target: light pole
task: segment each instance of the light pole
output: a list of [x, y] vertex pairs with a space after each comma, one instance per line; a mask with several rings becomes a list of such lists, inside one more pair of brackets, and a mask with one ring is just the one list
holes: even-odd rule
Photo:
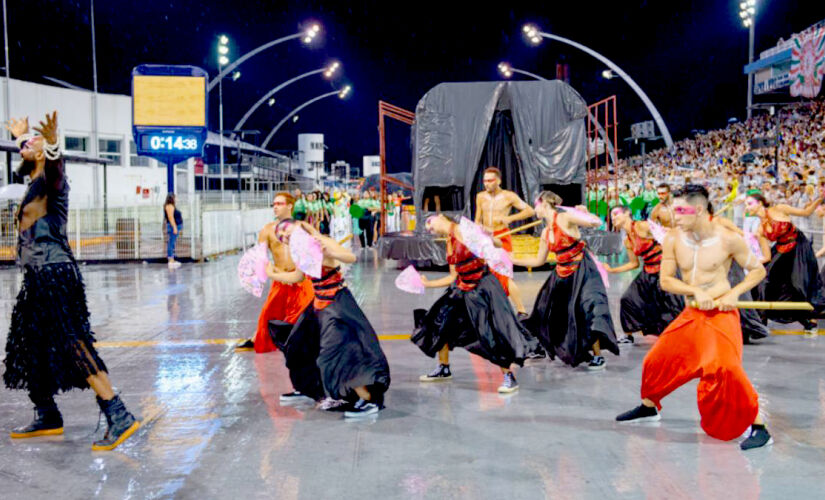
[[653, 117], [661, 132], [666, 144], [669, 148], [673, 148], [673, 141], [668, 129], [658, 111], [644, 91], [638, 85], [635, 81], [613, 62], [601, 54], [583, 45], [571, 40], [555, 35], [540, 31], [537, 27], [528, 24], [523, 27], [523, 32], [531, 44], [536, 45], [540, 43], [542, 38], [552, 39], [572, 46], [596, 58], [606, 65], [629, 85], [643, 102]]
[[[223, 112], [222, 89], [222, 78], [218, 79], [219, 89], [219, 152], [220, 174], [220, 185], [222, 197], [224, 190], [224, 137]], [[219, 74], [222, 74], [221, 68], [229, 63], [228, 55], [229, 49], [228, 44], [230, 39], [225, 35], [219, 35], [218, 52], [218, 62]]]
[[234, 129], [241, 129], [242, 127], [249, 118], [265, 101], [269, 101], [271, 107], [275, 103], [273, 96], [278, 92], [289, 85], [299, 80], [315, 74], [324, 73], [325, 78], [331, 78], [337, 72], [340, 67], [340, 63], [334, 62], [322, 68], [304, 73], [282, 83], [272, 89], [248, 109], [244, 115], [235, 126]]
[[276, 125], [270, 132], [262, 144], [261, 147], [265, 149], [267, 145], [279, 128], [290, 118], [302, 109], [318, 101], [331, 96], [338, 95], [341, 100], [347, 97], [351, 91], [351, 87], [348, 85], [342, 89], [323, 94], [307, 101], [295, 108]]
[[207, 87], [207, 92], [209, 92], [227, 75], [243, 62], [253, 56], [271, 47], [290, 40], [300, 38], [304, 44], [309, 44], [319, 35], [320, 29], [320, 24], [314, 23], [308, 28], [297, 33], [274, 40], [260, 46], [248, 52], [240, 57], [230, 65], [224, 69], [213, 79], [209, 83]]
[[[744, 0], [739, 3], [740, 10], [739, 15], [742, 21], [743, 25], [749, 29], [749, 49], [748, 64], [752, 63], [754, 58], [755, 17], [756, 11], [756, 0]], [[747, 107], [747, 118], [750, 119], [752, 115], [753, 74], [748, 72]]]
[[[10, 117], [10, 70], [8, 32], [7, 19], [7, 7], [6, 0], [3, 0], [3, 22], [4, 26], [5, 56], [5, 101], [4, 112], [5, 110], [4, 122], [8, 124]], [[11, 184], [13, 178], [11, 164], [11, 152], [6, 152], [6, 167], [4, 175], [6, 179], [6, 184]], [[10, 132], [6, 131], [5, 138], [11, 138]]]

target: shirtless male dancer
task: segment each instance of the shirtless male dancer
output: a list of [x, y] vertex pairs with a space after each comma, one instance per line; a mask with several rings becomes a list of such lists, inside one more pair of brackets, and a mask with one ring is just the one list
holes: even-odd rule
[[[495, 167], [490, 167], [484, 170], [483, 181], [485, 191], [477, 193], [476, 204], [475, 222], [481, 225], [495, 236], [508, 232], [510, 223], [528, 218], [534, 215], [535, 210], [518, 197], [516, 193], [501, 188], [501, 171]], [[514, 280], [507, 277], [493, 273], [501, 283], [507, 293], [515, 304], [519, 319], [526, 319], [528, 315], [521, 299], [520, 292]], [[511, 235], [501, 238], [502, 247], [509, 252], [513, 251]], [[512, 209], [518, 210], [516, 214], [509, 215]]]
[[663, 183], [657, 187], [657, 194], [659, 201], [650, 214], [649, 219], [660, 224], [666, 228], [670, 228], [674, 227], [674, 216], [672, 204], [672, 199], [670, 185]]
[[[665, 291], [686, 296], [687, 301], [694, 301], [665, 330], [644, 359], [641, 390], [642, 404], [616, 417], [619, 422], [659, 420], [660, 401], [674, 390], [698, 376], [697, 398], [702, 427], [708, 435], [721, 440], [731, 440], [740, 436], [750, 427], [750, 434], [739, 446], [744, 450], [769, 445], [772, 440], [759, 414], [758, 397], [742, 366], [742, 336], [738, 311], [735, 306], [739, 296], [757, 285], [766, 275], [765, 270], [739, 235], [712, 221], [708, 209], [708, 192], [704, 187], [690, 184], [676, 194], [673, 210], [676, 227], [665, 236], [660, 276], [661, 288]], [[732, 288], [727, 278], [729, 266], [734, 259], [747, 273], [742, 282]], [[677, 278], [677, 267], [682, 279]]]
[[[299, 283], [293, 285], [289, 285], [273, 281], [269, 294], [259, 316], [255, 337], [237, 345], [236, 350], [254, 350], [258, 353], [270, 352], [276, 349], [275, 345], [270, 337], [268, 323], [272, 320], [278, 320], [294, 324], [303, 311], [312, 301], [314, 294], [310, 280], [306, 279]], [[295, 201], [292, 195], [286, 192], [279, 192], [274, 197], [272, 206], [276, 221], [266, 224], [260, 232], [258, 238], [258, 243], [266, 243], [268, 247], [276, 268], [283, 272], [290, 272], [296, 268], [290, 256], [288, 247], [280, 242], [275, 233], [275, 229], [279, 222], [291, 219]]]

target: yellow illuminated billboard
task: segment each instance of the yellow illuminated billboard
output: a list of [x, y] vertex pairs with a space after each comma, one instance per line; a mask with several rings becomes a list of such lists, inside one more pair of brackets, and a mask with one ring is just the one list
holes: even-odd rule
[[177, 76], [133, 75], [133, 125], [138, 126], [175, 126], [206, 127], [206, 78], [193, 76]]

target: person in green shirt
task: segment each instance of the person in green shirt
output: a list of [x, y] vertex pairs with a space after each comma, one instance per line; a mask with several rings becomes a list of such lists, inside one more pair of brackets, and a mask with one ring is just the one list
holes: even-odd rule
[[372, 244], [374, 240], [374, 218], [372, 209], [373, 205], [372, 195], [370, 191], [364, 191], [361, 198], [357, 203], [364, 211], [364, 215], [359, 220], [359, 228], [361, 231], [361, 240], [362, 248], [369, 248]]
[[293, 219], [298, 220], [305, 220], [307, 213], [307, 207], [305, 197], [306, 196], [302, 194], [301, 190], [296, 188], [293, 193], [295, 201], [292, 214]]

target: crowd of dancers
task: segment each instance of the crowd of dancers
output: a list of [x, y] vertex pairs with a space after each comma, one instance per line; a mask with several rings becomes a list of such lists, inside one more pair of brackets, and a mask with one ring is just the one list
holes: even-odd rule
[[[700, 379], [697, 394], [702, 428], [715, 439], [732, 440], [751, 430], [740, 446], [744, 449], [764, 446], [772, 440], [760, 416], [757, 395], [742, 367], [742, 343], [767, 336], [766, 321], [799, 322], [810, 333], [825, 308], [822, 279], [810, 241], [793, 224], [789, 217], [810, 214], [823, 200], [819, 196], [803, 209], [770, 203], [757, 191], [747, 193], [746, 212], [761, 221], [752, 238], [758, 245], [749, 245], [749, 235], [728, 220], [714, 215], [707, 188], [691, 183], [672, 193], [667, 185], [660, 186], [660, 202], [649, 221], [634, 221], [628, 209], [617, 205], [610, 213], [613, 225], [624, 232], [628, 263], [617, 267], [604, 266], [588, 250], [579, 228], [602, 225], [582, 207], [564, 208], [559, 195], [543, 190], [531, 206], [501, 186], [501, 171], [491, 166], [483, 174], [484, 191], [478, 194], [476, 220], [505, 251], [513, 250], [508, 231], [512, 223], [535, 216], [544, 223], [538, 253], [532, 258], [511, 258], [514, 265], [539, 268], [554, 254], [554, 265], [528, 314], [515, 281], [492, 271], [486, 260], [473, 252], [458, 222], [441, 213], [426, 219], [426, 231], [445, 240], [450, 273], [438, 278], [421, 277], [424, 287], [446, 289], [428, 310], [413, 310], [414, 329], [411, 340], [425, 355], [438, 358], [438, 367], [419, 378], [424, 383], [450, 380], [450, 350], [460, 347], [500, 367], [502, 374], [501, 394], [519, 391], [515, 370], [529, 359], [547, 357], [595, 371], [606, 368], [605, 350], [619, 356], [619, 344], [633, 344], [635, 334], [659, 336], [644, 360], [639, 405], [615, 418], [621, 422], [659, 420], [662, 399], [691, 379]], [[4, 381], [9, 388], [27, 390], [36, 409], [34, 422], [11, 433], [14, 438], [63, 433], [63, 422], [52, 396], [72, 388], [93, 388], [109, 425], [106, 436], [93, 449], [114, 449], [141, 425], [111, 388], [105, 365], [94, 348], [82, 281], [66, 237], [68, 189], [57, 143], [55, 113], [31, 137], [26, 120], [12, 121], [9, 128], [21, 146], [21, 173], [33, 178], [18, 215], [20, 230], [18, 247], [25, 278], [13, 314], [6, 350]], [[283, 403], [306, 401], [353, 419], [376, 415], [382, 408], [391, 379], [389, 366], [377, 335], [347, 287], [340, 267], [357, 261], [349, 246], [322, 233], [317, 220], [293, 220], [296, 199], [284, 191], [273, 198], [274, 221], [261, 230], [260, 240], [269, 248], [272, 260], [265, 272], [273, 281], [252, 342], [257, 353], [281, 349], [294, 391], [280, 396]], [[290, 238], [299, 227], [320, 244], [323, 257], [320, 277], [308, 278], [294, 263], [289, 253]], [[620, 300], [620, 322], [625, 335], [617, 339], [606, 290], [606, 273], [628, 272], [642, 268]], [[750, 299], [765, 302], [808, 302], [812, 311], [738, 310], [739, 301]], [[42, 313], [47, 303], [52, 315]]]

